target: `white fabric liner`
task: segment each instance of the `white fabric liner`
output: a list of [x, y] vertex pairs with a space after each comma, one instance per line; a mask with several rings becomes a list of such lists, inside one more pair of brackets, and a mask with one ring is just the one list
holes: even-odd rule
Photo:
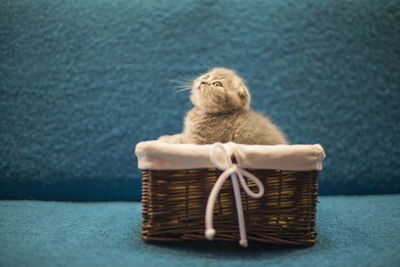
[[[253, 169], [274, 169], [300, 171], [313, 170], [322, 170], [322, 162], [325, 157], [325, 152], [321, 145], [317, 144], [309, 145], [247, 145], [232, 143], [227, 143], [226, 146], [230, 155], [234, 155], [237, 161], [237, 165], [242, 168]], [[141, 142], [136, 145], [135, 152], [138, 158], [138, 166], [140, 169], [161, 170], [176, 170], [206, 168], [215, 168], [210, 159], [213, 145], [175, 144], [169, 144], [156, 140]]]

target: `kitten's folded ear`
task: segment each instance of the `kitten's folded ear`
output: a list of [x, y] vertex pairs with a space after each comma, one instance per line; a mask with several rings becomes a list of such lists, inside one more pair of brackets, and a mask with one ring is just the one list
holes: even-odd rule
[[250, 105], [250, 94], [248, 89], [246, 85], [241, 81], [239, 84], [239, 89], [238, 94], [242, 104], [246, 109], [249, 109]]

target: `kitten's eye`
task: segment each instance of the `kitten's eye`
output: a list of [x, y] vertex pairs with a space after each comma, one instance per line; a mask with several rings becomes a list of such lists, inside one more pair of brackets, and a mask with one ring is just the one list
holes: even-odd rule
[[213, 85], [216, 86], [221, 87], [222, 85], [222, 83], [220, 82], [214, 82]]

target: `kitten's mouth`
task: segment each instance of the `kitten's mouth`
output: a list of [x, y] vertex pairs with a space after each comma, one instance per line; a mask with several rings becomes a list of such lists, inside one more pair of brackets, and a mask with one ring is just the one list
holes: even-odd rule
[[206, 89], [204, 85], [202, 84], [200, 84], [197, 89], [198, 89], [198, 91], [202, 92]]

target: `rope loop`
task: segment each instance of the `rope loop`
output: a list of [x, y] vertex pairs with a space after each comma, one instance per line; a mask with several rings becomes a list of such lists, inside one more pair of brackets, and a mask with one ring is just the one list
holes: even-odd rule
[[[214, 166], [223, 172], [216, 181], [210, 193], [207, 203], [205, 219], [206, 230], [205, 231], [205, 237], [209, 240], [213, 240], [216, 231], [213, 227], [213, 213], [216, 199], [223, 185], [228, 178], [230, 178], [233, 186], [238, 217], [240, 235], [240, 239], [239, 243], [244, 247], [248, 246], [241, 198], [240, 191], [240, 186], [243, 188], [247, 195], [256, 199], [261, 198], [264, 194], [264, 187], [261, 181], [256, 176], [245, 170], [240, 168], [238, 165], [232, 162], [232, 157], [234, 153], [230, 143], [226, 144], [219, 143], [215, 143], [212, 148], [210, 155], [210, 160]], [[258, 189], [257, 193], [251, 191], [246, 182], [245, 177], [249, 179], [255, 183]]]

